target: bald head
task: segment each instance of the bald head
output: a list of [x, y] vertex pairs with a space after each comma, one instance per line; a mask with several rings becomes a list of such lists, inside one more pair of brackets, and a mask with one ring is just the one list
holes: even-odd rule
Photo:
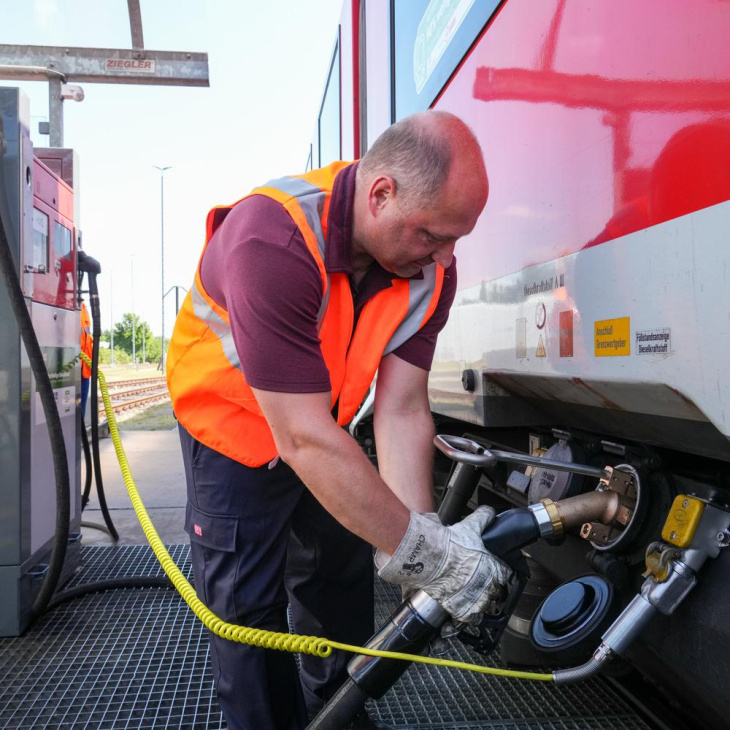
[[353, 217], [351, 258], [356, 277], [365, 272], [374, 258], [385, 270], [403, 277], [414, 276], [425, 266], [435, 263], [447, 269], [451, 264], [456, 241], [473, 230], [487, 200], [488, 182], [481, 150], [473, 133], [458, 117], [444, 112], [428, 111], [411, 116], [391, 126], [376, 141], [360, 162], [357, 172]]
[[379, 137], [361, 160], [358, 171], [358, 185], [366, 185], [379, 175], [388, 175], [394, 180], [401, 203], [408, 208], [429, 206], [436, 199], [450, 174], [466, 175], [474, 185], [485, 190], [484, 196], [486, 200], [487, 178], [480, 146], [474, 134], [462, 120], [450, 113], [438, 111], [425, 111], [410, 116], [392, 125]]

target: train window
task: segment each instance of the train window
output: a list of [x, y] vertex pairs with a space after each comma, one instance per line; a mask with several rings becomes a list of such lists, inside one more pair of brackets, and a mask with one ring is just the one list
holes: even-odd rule
[[392, 9], [395, 57], [394, 61], [395, 115], [396, 120], [430, 107], [474, 42], [499, 4], [500, 0], [393, 0]]
[[338, 41], [335, 48], [318, 121], [319, 153], [319, 167], [323, 166], [337, 160], [341, 159], [341, 138], [340, 63], [340, 50]]
[[48, 250], [49, 228], [49, 220], [48, 216], [34, 207], [33, 212], [33, 238], [32, 269], [36, 272], [45, 274], [48, 270]]
[[71, 241], [71, 231], [60, 223], [56, 221], [54, 224], [54, 252], [57, 258], [70, 258], [72, 246]]

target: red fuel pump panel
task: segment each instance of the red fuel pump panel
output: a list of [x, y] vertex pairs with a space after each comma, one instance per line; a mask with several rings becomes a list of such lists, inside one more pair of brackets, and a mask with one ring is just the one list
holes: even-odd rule
[[33, 300], [47, 305], [70, 309], [75, 309], [76, 275], [76, 252], [73, 216], [74, 205], [72, 189], [39, 160], [34, 157], [33, 168], [32, 255], [26, 258], [26, 264], [33, 273]]

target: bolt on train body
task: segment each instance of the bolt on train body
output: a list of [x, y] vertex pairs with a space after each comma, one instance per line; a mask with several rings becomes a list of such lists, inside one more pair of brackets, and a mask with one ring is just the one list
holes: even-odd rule
[[[624, 522], [609, 528], [594, 523], [559, 545], [534, 545], [528, 557], [532, 578], [501, 639], [501, 658], [514, 665], [552, 666], [576, 662], [595, 648], [595, 626], [573, 625], [568, 633], [557, 630], [543, 644], [530, 625], [542, 599], [561, 583], [591, 574], [615, 594], [614, 613], [626, 605], [642, 584], [644, 572], [660, 575], [658, 543], [680, 554], [683, 525], [691, 520], [678, 494], [724, 515], [730, 506], [730, 296], [730, 10], [730, 3], [713, 0], [613, 0], [347, 0], [344, 4], [307, 165], [311, 170], [336, 159], [357, 159], [391, 122], [428, 107], [453, 112], [469, 123], [482, 145], [490, 183], [489, 201], [474, 231], [457, 245], [459, 287], [448, 323], [440, 336], [429, 382], [431, 407], [439, 434], [472, 438], [488, 447], [599, 467], [620, 467], [631, 476], [632, 509]], [[691, 720], [693, 727], [725, 728], [730, 711], [730, 552], [723, 550], [730, 533], [699, 523], [716, 555], [702, 569], [691, 595], [648, 624], [624, 658], [623, 670], [658, 692], [658, 703]], [[584, 475], [535, 466], [500, 465], [480, 471], [473, 500], [503, 508], [556, 500], [607, 486]], [[439, 455], [434, 469], [437, 489], [450, 482], [459, 468]], [[373, 443], [365, 409], [352, 429], [366, 446]]]

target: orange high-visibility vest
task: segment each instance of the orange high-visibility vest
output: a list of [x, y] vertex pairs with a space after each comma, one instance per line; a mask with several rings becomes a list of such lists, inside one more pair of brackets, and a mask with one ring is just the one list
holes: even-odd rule
[[[92, 358], [93, 350], [93, 338], [91, 332], [91, 321], [84, 302], [81, 302], [81, 325], [80, 346], [81, 352], [85, 353], [90, 358]], [[82, 361], [82, 366], [81, 373], [83, 378], [87, 379], [91, 377], [91, 368]]]
[[[296, 223], [319, 269], [322, 280], [322, 300], [318, 320], [321, 351], [330, 376], [332, 407], [338, 402], [337, 423], [345, 426], [354, 416], [374, 377], [382, 357], [394, 351], [422, 327], [436, 308], [443, 282], [444, 268], [435, 264], [425, 267], [423, 279], [394, 279], [392, 286], [376, 294], [363, 306], [353, 333], [354, 307], [348, 274], [326, 272], [324, 262], [329, 204], [336, 174], [352, 162], [335, 162], [327, 167], [298, 176], [285, 177], [253, 190], [249, 195], [265, 195], [280, 203]], [[259, 467], [276, 458], [277, 451], [270, 428], [243, 373], [233, 340], [228, 313], [211, 299], [202, 284], [199, 262], [193, 284], [186, 296], [177, 318], [167, 354], [167, 381], [175, 414], [187, 431], [203, 444], [245, 465]], [[210, 211], [207, 219], [206, 246], [220, 223], [232, 206], [221, 206]]]

